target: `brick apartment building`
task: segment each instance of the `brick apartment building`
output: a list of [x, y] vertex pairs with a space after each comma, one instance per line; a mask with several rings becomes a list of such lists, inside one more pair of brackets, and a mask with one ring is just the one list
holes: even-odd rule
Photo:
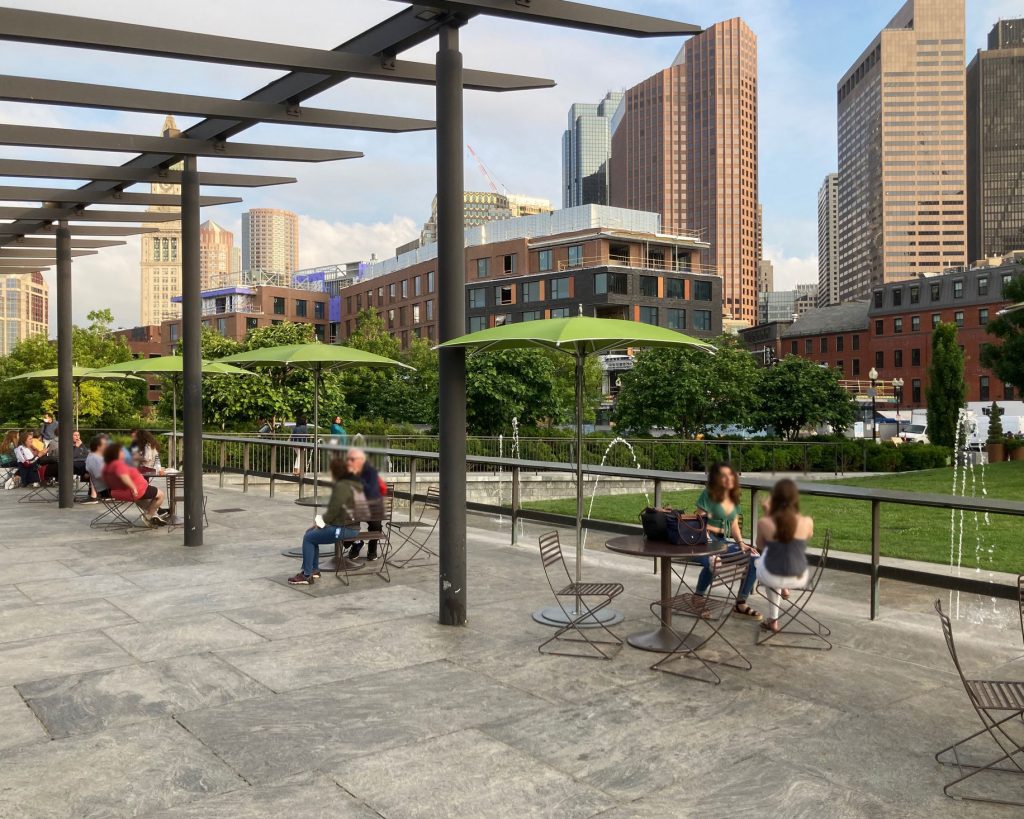
[[769, 327], [752, 328], [740, 334], [753, 352], [774, 343], [776, 356], [797, 355], [840, 370], [844, 379], [865, 380], [874, 366], [880, 383], [889, 384], [898, 377], [904, 381], [901, 408], [924, 408], [931, 349], [931, 329], [941, 323], [955, 323], [965, 358], [965, 377], [968, 401], [1015, 400], [1015, 391], [979, 364], [982, 347], [993, 341], [985, 326], [1007, 302], [1002, 292], [1008, 282], [1024, 273], [1024, 265], [1020, 261], [892, 283], [872, 289], [870, 300], [854, 301], [810, 311], [780, 332]]
[[[576, 315], [582, 305], [584, 314], [641, 321], [705, 337], [722, 332], [722, 279], [699, 263], [707, 244], [693, 236], [672, 236], [661, 233], [658, 215], [598, 206], [584, 206], [546, 214], [496, 222], [467, 231], [466, 264], [466, 302], [467, 332], [512, 322]], [[345, 338], [353, 331], [359, 311], [375, 307], [405, 349], [415, 337], [437, 340], [436, 246], [430, 245], [371, 267], [368, 277], [342, 291], [340, 334]]]
[[[172, 352], [164, 344], [160, 325], [141, 325], [133, 328], [118, 330], [113, 333], [125, 339], [132, 353], [133, 358], [152, 358], [161, 356]], [[161, 381], [157, 378], [147, 378], [148, 386], [147, 400], [151, 404], [155, 404], [159, 401], [161, 394]]]

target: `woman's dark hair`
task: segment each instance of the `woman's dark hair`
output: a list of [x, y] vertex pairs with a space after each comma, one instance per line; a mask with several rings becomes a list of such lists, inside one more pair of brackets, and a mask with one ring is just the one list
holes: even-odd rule
[[796, 483], [790, 479], [782, 479], [775, 484], [771, 496], [769, 506], [770, 514], [775, 526], [775, 540], [782, 543], [788, 543], [794, 539], [799, 517], [799, 493]]
[[122, 449], [121, 445], [112, 441], [103, 449], [103, 455], [104, 463], [108, 464], [113, 462], [119, 460]]
[[157, 440], [147, 429], [139, 429], [135, 437], [135, 442], [140, 450], [144, 450], [147, 445], [155, 449], [159, 448]]
[[346, 461], [341, 456], [335, 456], [331, 461], [329, 466], [332, 477], [335, 481], [339, 480], [348, 473]]
[[741, 491], [739, 486], [738, 475], [731, 463], [723, 461], [712, 464], [709, 470], [706, 485], [709, 496], [715, 503], [721, 503], [726, 497], [726, 491], [721, 485], [722, 474], [727, 470], [737, 478], [735, 484], [728, 492], [728, 496], [735, 506], [739, 506], [741, 499]]
[[26, 429], [21, 432], [19, 436], [19, 445], [24, 446], [30, 437], [34, 437], [34, 431]]

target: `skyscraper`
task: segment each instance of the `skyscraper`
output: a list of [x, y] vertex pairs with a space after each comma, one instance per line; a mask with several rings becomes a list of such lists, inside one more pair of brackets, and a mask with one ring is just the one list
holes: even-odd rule
[[838, 230], [838, 173], [831, 173], [826, 176], [818, 193], [818, 276], [817, 307], [823, 307], [840, 303], [839, 288]]
[[[181, 245], [181, 221], [151, 223], [143, 226], [157, 229], [152, 233], [143, 234], [140, 239], [141, 255], [141, 325], [154, 325], [180, 316], [180, 304], [171, 301], [172, 296], [181, 296], [182, 267], [179, 250]], [[151, 183], [151, 193], [180, 195], [180, 185], [165, 183]], [[162, 130], [163, 136], [176, 136], [180, 134], [173, 116], [166, 116]], [[151, 212], [180, 212], [180, 208], [172, 206], [152, 206], [147, 209]], [[183, 167], [180, 163], [172, 167], [178, 171]]]
[[242, 214], [242, 269], [282, 275], [286, 283], [290, 281], [291, 274], [298, 269], [299, 227], [297, 214], [285, 210], [264, 208], [254, 208]]
[[227, 280], [228, 276], [235, 271], [233, 266], [234, 250], [234, 234], [211, 220], [207, 220], [200, 225], [200, 264], [201, 286], [205, 289]]
[[988, 50], [979, 50], [967, 69], [967, 133], [968, 257], [971, 261], [1024, 249], [1024, 139], [1020, 133], [1024, 124], [1024, 19], [1001, 20], [994, 26], [988, 37]]
[[757, 290], [759, 294], [774, 291], [774, 267], [772, 262], [767, 259], [760, 259], [758, 265], [758, 269]]
[[839, 296], [841, 301], [867, 297], [874, 286], [967, 263], [964, 64], [965, 0], [909, 0], [864, 51], [837, 85], [838, 143]]
[[609, 92], [599, 104], [578, 103], [571, 105], [568, 116], [568, 127], [563, 136], [562, 148], [563, 152], [563, 182], [562, 207], [566, 208], [589, 204], [608, 205], [609, 198], [608, 162], [611, 148], [610, 123], [623, 96], [622, 92]]
[[685, 43], [673, 65], [626, 91], [613, 124], [611, 186], [612, 205], [659, 212], [668, 232], [695, 231], [712, 244], [706, 260], [723, 277], [723, 309], [735, 319], [753, 324], [758, 319], [757, 279], [761, 250], [760, 220], [758, 213], [757, 55], [757, 37], [739, 17], [717, 23]]
[[0, 355], [8, 355], [19, 341], [38, 335], [48, 336], [48, 286], [40, 271], [27, 275], [7, 276], [0, 278]]

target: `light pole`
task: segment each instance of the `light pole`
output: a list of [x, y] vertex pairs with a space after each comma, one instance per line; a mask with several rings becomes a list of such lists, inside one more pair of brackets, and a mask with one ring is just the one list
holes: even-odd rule
[[877, 442], [877, 430], [876, 411], [877, 387], [878, 372], [873, 366], [868, 374], [871, 385], [870, 395], [871, 399], [872, 419], [872, 438], [873, 442]]
[[902, 402], [902, 398], [904, 383], [902, 377], [897, 377], [892, 380], [892, 384], [894, 391], [894, 395], [896, 402], [896, 407], [898, 413]]

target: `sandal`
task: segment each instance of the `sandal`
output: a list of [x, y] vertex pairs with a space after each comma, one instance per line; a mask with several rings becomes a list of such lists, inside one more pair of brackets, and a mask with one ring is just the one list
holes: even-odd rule
[[790, 600], [790, 590], [785, 588], [780, 590], [780, 596], [785, 600]]
[[781, 629], [777, 619], [770, 619], [761, 623], [760, 628], [763, 630], [774, 633], [778, 633]]
[[734, 607], [734, 613], [759, 621], [763, 620], [763, 615], [759, 612], [751, 607], [744, 601], [737, 603]]

